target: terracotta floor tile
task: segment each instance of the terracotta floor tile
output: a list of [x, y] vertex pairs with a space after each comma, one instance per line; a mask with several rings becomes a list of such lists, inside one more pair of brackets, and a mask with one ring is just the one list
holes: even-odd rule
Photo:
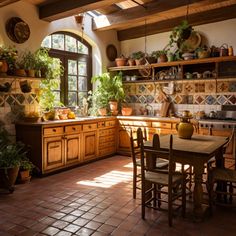
[[[236, 229], [235, 219], [236, 209], [226, 208], [214, 206], [213, 211], [213, 216], [207, 218], [202, 222], [194, 223], [192, 215], [192, 199], [187, 198], [187, 213], [186, 218], [182, 218], [180, 213], [174, 217], [172, 229], [168, 225], [168, 217], [167, 212], [156, 211], [149, 209], [146, 210], [146, 221], [141, 220], [141, 204], [140, 191], [137, 192], [137, 199], [132, 199], [132, 168], [127, 166], [131, 161], [130, 157], [116, 156], [111, 158], [105, 159], [76, 168], [42, 178], [33, 178], [29, 184], [21, 185], [17, 185], [13, 194], [8, 194], [0, 192], [0, 236], [33, 236], [60, 235], [64, 236], [69, 235], [87, 235], [102, 236], [106, 235], [125, 236], [139, 236], [143, 235], [148, 236], [205, 236], [212, 235], [219, 236], [223, 235], [231, 236], [235, 235]], [[105, 188], [100, 184], [104, 182], [111, 185]], [[206, 194], [203, 199], [208, 199]]]

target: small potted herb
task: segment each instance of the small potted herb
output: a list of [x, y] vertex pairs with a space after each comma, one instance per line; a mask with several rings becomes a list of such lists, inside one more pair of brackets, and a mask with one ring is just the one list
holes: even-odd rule
[[31, 174], [32, 170], [34, 167], [33, 163], [27, 158], [26, 157], [21, 161], [20, 166], [18, 177], [18, 182], [20, 183], [24, 183], [29, 182], [31, 178]]
[[141, 51], [136, 51], [138, 52], [133, 52], [131, 55], [131, 56], [135, 61], [136, 65], [141, 65], [145, 64], [145, 53]]
[[154, 51], [151, 53], [151, 57], [152, 56], [157, 59], [158, 64], [159, 63], [161, 62], [165, 62], [169, 59], [167, 59], [167, 54], [166, 56], [167, 52], [166, 50], [156, 50], [158, 51]]

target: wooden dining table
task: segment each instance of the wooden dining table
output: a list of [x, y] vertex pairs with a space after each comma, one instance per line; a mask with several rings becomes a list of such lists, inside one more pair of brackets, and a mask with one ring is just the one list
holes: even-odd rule
[[[176, 161], [182, 164], [187, 164], [193, 167], [194, 176], [194, 180], [193, 203], [194, 203], [193, 210], [194, 217], [197, 219], [202, 219], [204, 215], [205, 210], [202, 204], [203, 193], [202, 180], [203, 180], [204, 166], [211, 158], [215, 156], [217, 165], [222, 165], [223, 155], [223, 147], [227, 142], [227, 137], [212, 136], [204, 135], [193, 135], [191, 139], [183, 139], [178, 137], [178, 135], [173, 135], [173, 146], [174, 154]], [[169, 145], [170, 135], [160, 135], [160, 148], [164, 150], [169, 150]], [[147, 159], [147, 165], [151, 168], [155, 168], [155, 157], [150, 156]], [[151, 141], [148, 141], [143, 144], [147, 147], [153, 146]]]

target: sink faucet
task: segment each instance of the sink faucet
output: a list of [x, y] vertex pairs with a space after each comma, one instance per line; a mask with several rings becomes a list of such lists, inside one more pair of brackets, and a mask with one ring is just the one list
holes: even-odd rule
[[154, 111], [153, 107], [149, 104], [146, 104], [145, 108], [147, 112], [147, 115], [152, 116], [154, 115]]

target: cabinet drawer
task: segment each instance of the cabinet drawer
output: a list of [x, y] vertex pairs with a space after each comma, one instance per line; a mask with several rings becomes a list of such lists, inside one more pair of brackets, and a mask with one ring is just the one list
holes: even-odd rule
[[115, 135], [115, 129], [103, 129], [105, 130], [100, 130], [99, 133], [100, 138], [101, 137], [109, 135]]
[[125, 126], [128, 125], [126, 126], [133, 125], [133, 121], [120, 120], [119, 123], [121, 126]]
[[116, 148], [114, 147], [107, 147], [109, 148], [100, 149], [98, 152], [99, 156], [107, 155], [112, 154], [116, 152]]
[[43, 131], [44, 135], [45, 136], [55, 135], [59, 135], [63, 134], [63, 127], [53, 127], [49, 128], [44, 128], [44, 133]]
[[97, 123], [92, 123], [94, 124], [84, 124], [83, 127], [83, 131], [97, 130], [95, 129], [97, 129]]
[[162, 128], [171, 129], [172, 126], [171, 123], [159, 122], [152, 122], [152, 127], [158, 128]]
[[144, 127], [150, 127], [151, 126], [151, 122], [141, 121], [133, 121], [133, 125], [136, 126], [138, 126], [141, 127], [139, 126]]
[[99, 147], [97, 148], [102, 149], [110, 147], [115, 147], [115, 142], [113, 141], [111, 142], [103, 143], [99, 144]]
[[76, 133], [82, 131], [82, 126], [80, 125], [69, 125], [71, 126], [66, 126], [65, 128], [65, 132], [68, 133]]
[[99, 144], [105, 143], [106, 142], [115, 141], [115, 136], [108, 136], [104, 137], [100, 137], [99, 140]]
[[113, 121], [106, 121], [105, 123], [105, 127], [115, 127], [116, 125], [116, 121], [115, 120]]
[[98, 123], [97, 127], [100, 128], [106, 127], [105, 126], [105, 122], [103, 120], [102, 122], [98, 122]]

